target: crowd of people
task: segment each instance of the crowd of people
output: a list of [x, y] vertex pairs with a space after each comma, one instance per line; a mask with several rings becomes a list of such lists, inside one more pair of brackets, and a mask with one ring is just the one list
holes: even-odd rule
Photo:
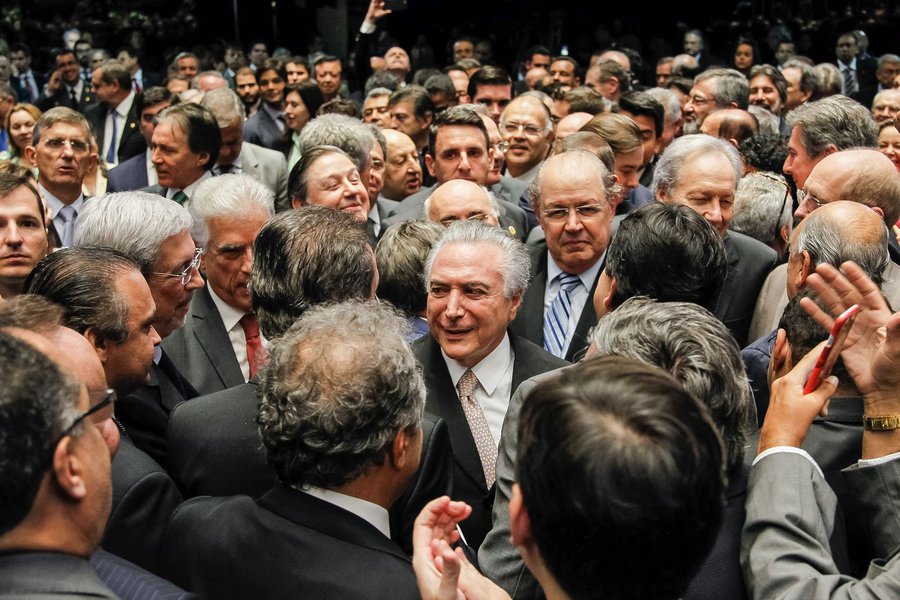
[[[74, 34], [61, 41], [47, 76], [32, 69], [30, 47], [17, 42], [0, 61], [0, 468], [0, 598], [520, 598], [896, 598], [900, 591], [900, 329], [900, 130], [900, 55], [870, 56], [862, 30], [838, 35], [833, 62], [815, 64], [786, 39], [776, 43], [774, 64], [762, 63], [754, 40], [738, 39], [728, 60], [711, 54], [699, 29], [685, 32], [682, 53], [657, 60], [654, 85], [642, 85], [631, 49], [599, 49], [586, 64], [536, 45], [512, 71], [491, 63], [468, 36], [455, 38], [448, 67], [412, 71], [410, 54], [379, 29], [390, 9], [371, 0], [349, 61], [331, 54], [270, 56], [265, 43], [226, 45], [218, 70], [190, 50], [175, 54], [163, 75], [145, 70], [136, 48], [100, 49]], [[861, 307], [832, 372], [812, 393], [804, 389], [837, 316], [854, 304]]]

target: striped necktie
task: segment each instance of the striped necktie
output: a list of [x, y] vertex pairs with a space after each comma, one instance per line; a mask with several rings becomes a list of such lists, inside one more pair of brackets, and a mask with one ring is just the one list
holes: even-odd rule
[[556, 279], [559, 283], [559, 291], [549, 307], [545, 316], [543, 333], [544, 343], [544, 349], [557, 357], [564, 358], [569, 321], [572, 310], [570, 292], [582, 282], [578, 276], [563, 272], [557, 275]]

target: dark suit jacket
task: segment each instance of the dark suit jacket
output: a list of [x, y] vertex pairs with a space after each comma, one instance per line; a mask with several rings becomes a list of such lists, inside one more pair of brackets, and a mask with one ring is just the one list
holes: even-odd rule
[[87, 108], [95, 104], [96, 100], [90, 89], [90, 81], [84, 83], [78, 103], [73, 103], [71, 98], [65, 85], [61, 84], [56, 93], [51, 96], [42, 95], [40, 99], [35, 104], [44, 112], [58, 106], [63, 106], [84, 113]]
[[[271, 488], [277, 478], [268, 464], [257, 426], [257, 384], [254, 381], [182, 404], [173, 411], [168, 428], [171, 472], [187, 498], [201, 495], [226, 496], [241, 494], [258, 497]], [[422, 457], [418, 472], [408, 490], [391, 508], [392, 533], [396, 542], [411, 553], [411, 527], [421, 508], [432, 499], [450, 493], [453, 475], [450, 454], [450, 440], [447, 424], [440, 420], [426, 418], [423, 424], [423, 440]]]
[[[856, 63], [856, 73], [858, 86], [858, 90], [850, 95], [851, 98], [859, 102], [867, 108], [870, 108], [873, 100], [878, 88], [879, 83], [876, 76], [877, 66], [877, 62], [872, 56], [858, 56]], [[839, 70], [842, 66], [838, 64]]]
[[167, 581], [118, 556], [102, 550], [98, 550], [90, 556], [90, 564], [103, 582], [122, 600], [191, 600], [197, 596], [187, 592]]
[[[529, 247], [531, 260], [531, 276], [529, 286], [526, 290], [516, 317], [510, 325], [510, 330], [515, 334], [543, 348], [544, 297], [547, 281], [548, 263], [546, 242], [541, 241]], [[596, 324], [597, 319], [592, 300], [600, 272], [588, 292], [588, 297], [577, 324], [573, 339], [566, 354], [565, 359], [570, 362], [577, 362], [589, 345], [587, 338], [588, 331]]]
[[729, 231], [724, 239], [728, 267], [725, 281], [721, 290], [714, 315], [727, 326], [741, 348], [747, 345], [747, 333], [752, 319], [757, 297], [768, 274], [777, 265], [777, 256], [774, 250], [759, 241], [737, 232]]
[[147, 175], [146, 158], [144, 152], [127, 160], [121, 162], [115, 167], [108, 172], [107, 192], [112, 192], [129, 191], [147, 188], [149, 184]]
[[245, 380], [220, 314], [210, 294], [208, 285], [194, 294], [184, 326], [176, 330], [163, 341], [162, 345], [181, 373], [202, 396], [243, 384]]
[[198, 395], [195, 389], [184, 379], [163, 349], [159, 364], [152, 364], [148, 383], [134, 392], [117, 400], [115, 408], [115, 414], [136, 446], [145, 452], [164, 468], [168, 467], [168, 454], [166, 440], [166, 430], [170, 412], [179, 404]]
[[20, 600], [24, 598], [47, 599], [91, 598], [117, 600], [117, 596], [103, 583], [87, 560], [73, 555], [54, 552], [22, 552], [0, 555], [0, 600]]
[[[476, 550], [491, 527], [491, 513], [494, 497], [494, 487], [487, 488], [481, 460], [473, 437], [439, 346], [432, 336], [428, 335], [416, 341], [412, 346], [418, 360], [423, 369], [427, 391], [426, 412], [446, 420], [449, 427], [454, 463], [453, 490], [451, 497], [456, 500], [464, 500], [472, 506], [473, 512], [461, 525], [468, 545]], [[515, 391], [521, 382], [535, 375], [570, 364], [553, 356], [525, 339], [510, 334], [510, 341], [515, 357], [513, 369], [511, 390]]]
[[244, 496], [225, 498], [194, 498], [180, 507], [166, 532], [167, 557], [164, 561], [164, 574], [174, 582], [205, 598], [279, 600], [286, 598], [377, 599], [420, 598], [410, 560], [402, 550], [366, 521], [347, 511], [305, 493], [278, 484], [257, 500]]
[[[118, 163], [139, 155], [143, 158], [147, 145], [140, 129], [140, 116], [137, 111], [138, 97], [135, 96], [123, 127], [117, 152]], [[102, 153], [102, 149], [105, 133], [105, 124], [109, 108], [99, 102], [85, 110], [85, 116], [92, 126]], [[101, 155], [101, 159], [106, 158]]]
[[159, 554], [164, 529], [176, 507], [182, 502], [182, 497], [173, 481], [163, 469], [145, 453], [134, 446], [130, 441], [122, 439], [112, 463], [112, 509], [101, 546], [110, 552], [152, 572], [159, 572]]
[[261, 146], [265, 148], [272, 149], [278, 146], [284, 135], [268, 112], [261, 106], [257, 113], [250, 117], [244, 124], [243, 135], [244, 141], [252, 143]]

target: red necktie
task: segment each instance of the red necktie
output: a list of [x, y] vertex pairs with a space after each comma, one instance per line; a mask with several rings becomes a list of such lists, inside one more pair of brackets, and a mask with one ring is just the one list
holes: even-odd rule
[[241, 318], [240, 322], [246, 338], [246, 350], [249, 367], [250, 378], [254, 377], [258, 370], [264, 363], [267, 357], [261, 343], [259, 327], [257, 318], [254, 314], [250, 313]]

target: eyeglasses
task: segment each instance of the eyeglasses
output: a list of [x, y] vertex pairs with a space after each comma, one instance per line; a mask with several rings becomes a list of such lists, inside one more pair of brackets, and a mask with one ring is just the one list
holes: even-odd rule
[[535, 125], [523, 123], [507, 122], [503, 122], [501, 125], [501, 129], [506, 133], [510, 135], [514, 135], [520, 131], [523, 131], [524, 135], [528, 137], [538, 137], [542, 134], [543, 130]]
[[591, 219], [596, 217], [605, 211], [606, 207], [601, 204], [589, 204], [571, 208], [567, 207], [563, 207], [546, 210], [541, 211], [545, 218], [552, 222], [563, 222], [568, 220], [570, 212], [574, 211], [578, 219]]
[[509, 150], [510, 144], [508, 141], [502, 141], [491, 145], [498, 153], [505, 154]]
[[801, 189], [797, 191], [798, 203], [802, 204], [808, 200], [814, 204], [814, 208], [809, 211], [815, 210], [822, 207], [826, 203], [819, 199], [814, 195], [805, 189]]
[[89, 146], [87, 142], [80, 140], [72, 140], [57, 138], [52, 138], [43, 141], [44, 145], [52, 150], [57, 151], [62, 150], [67, 145], [71, 148], [74, 153], [85, 153], [89, 151]]
[[[478, 221], [483, 222], [488, 219], [491, 215], [487, 213], [477, 213], [470, 216], [462, 220], [472, 221]], [[453, 223], [461, 220], [455, 216], [451, 216], [440, 220], [440, 222], [443, 226], [447, 227]]]
[[790, 197], [790, 186], [783, 180], [779, 178], [760, 171], [758, 175], [784, 186], [785, 188], [785, 193], [779, 210], [776, 214], [776, 217], [774, 229], [774, 236], [773, 240], [778, 240], [780, 231], [781, 218], [788, 200]]
[[[51, 454], [54, 450], [64, 438], [72, 434], [75, 429], [85, 420], [109, 406], [113, 405], [117, 399], [117, 395], [113, 389], [108, 388], [104, 391], [104, 395], [100, 402], [94, 405], [86, 411], [82, 413], [66, 428], [62, 432], [49, 447]], [[52, 453], [49, 459], [52, 460]]]
[[201, 257], [203, 251], [202, 248], [196, 248], [194, 257], [190, 264], [181, 272], [177, 274], [157, 272], [150, 273], [158, 276], [179, 278], [181, 284], [186, 285], [191, 279], [193, 274], [193, 270], [199, 268]]
[[706, 105], [713, 100], [694, 95], [690, 97], [690, 101], [693, 105], [700, 106]]

